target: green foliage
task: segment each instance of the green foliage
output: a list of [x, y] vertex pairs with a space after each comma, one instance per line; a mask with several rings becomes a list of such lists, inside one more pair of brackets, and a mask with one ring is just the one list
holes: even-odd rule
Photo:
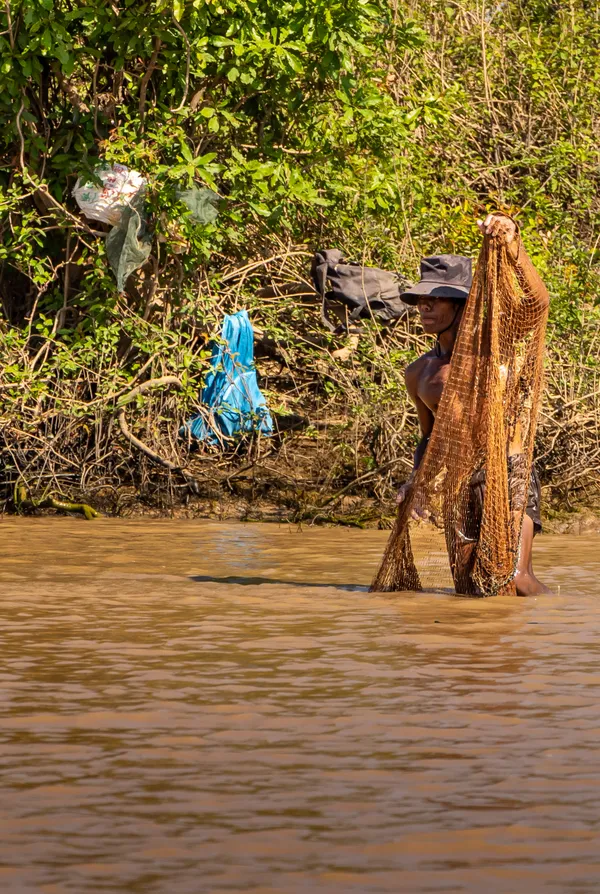
[[[414, 241], [425, 249], [441, 243], [447, 250], [472, 252], [473, 240], [473, 218], [498, 207], [518, 216], [528, 248], [552, 292], [552, 321], [561, 333], [576, 325], [581, 311], [597, 319], [600, 270], [598, 242], [600, 178], [596, 108], [600, 99], [600, 13], [597, 7], [581, 0], [565, 3], [542, 0], [526, 4], [515, 2], [482, 4], [473, 0], [454, 6], [441, 0], [402, 4], [424, 28], [431, 23], [427, 54], [413, 57], [408, 73], [400, 73], [393, 89], [398, 99], [417, 83], [438, 98], [439, 121], [422, 122], [419, 139], [410, 145], [407, 175], [402, 179], [403, 201]], [[444, 33], [443, 49], [438, 37]]]
[[386, 2], [345, 2], [252, 2], [202, 0], [108, 4], [101, 0], [74, 7], [65, 0], [9, 0], [10, 18], [0, 42], [0, 68], [5, 88], [0, 94], [1, 140], [6, 187], [16, 154], [23, 162], [23, 192], [43, 181], [56, 199], [66, 202], [76, 174], [92, 169], [95, 157], [126, 163], [150, 178], [152, 211], [181, 218], [181, 208], [172, 207], [173, 183], [189, 186], [194, 182], [218, 190], [229, 199], [226, 225], [202, 234], [206, 249], [228, 249], [227, 241], [239, 242], [245, 229], [261, 219], [297, 235], [324, 223], [324, 212], [351, 215], [361, 192], [366, 192], [369, 207], [390, 210], [392, 196], [385, 182], [391, 170], [391, 149], [399, 145], [410, 123], [382, 85], [387, 42], [393, 34], [414, 46], [423, 36], [413, 25], [394, 26]]

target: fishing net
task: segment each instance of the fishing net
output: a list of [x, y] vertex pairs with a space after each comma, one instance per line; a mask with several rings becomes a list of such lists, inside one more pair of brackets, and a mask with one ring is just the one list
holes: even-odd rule
[[[429, 442], [407, 498], [401, 505], [378, 573], [370, 589], [377, 591], [434, 589], [449, 580], [457, 593], [479, 597], [513, 592], [522, 525], [530, 485], [535, 431], [543, 376], [543, 353], [548, 304], [546, 288], [520, 244], [516, 262], [510, 255], [506, 243], [494, 235], [484, 237], [474, 281], [464, 309], [448, 373]], [[435, 557], [441, 538], [446, 577]]]

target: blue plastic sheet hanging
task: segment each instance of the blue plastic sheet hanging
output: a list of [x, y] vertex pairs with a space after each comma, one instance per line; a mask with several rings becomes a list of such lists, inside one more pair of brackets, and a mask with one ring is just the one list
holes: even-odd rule
[[259, 389], [254, 364], [254, 338], [252, 326], [246, 311], [242, 310], [234, 314], [225, 316], [220, 341], [215, 344], [211, 360], [211, 365], [201, 397], [204, 410], [183, 425], [181, 433], [207, 443], [224, 445], [229, 439], [237, 439], [241, 434], [258, 431], [265, 436], [273, 433], [273, 423], [264, 397]]

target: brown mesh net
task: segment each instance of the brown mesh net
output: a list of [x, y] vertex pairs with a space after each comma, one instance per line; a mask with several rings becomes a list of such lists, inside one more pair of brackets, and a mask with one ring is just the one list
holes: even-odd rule
[[[543, 352], [548, 300], [544, 285], [520, 243], [516, 261], [499, 237], [485, 236], [473, 284], [465, 306], [447, 378], [426, 452], [416, 473], [410, 493], [402, 503], [378, 573], [370, 589], [377, 591], [432, 589], [446, 582], [435, 562], [435, 529], [443, 533], [455, 592], [466, 595], [487, 596], [513, 592], [522, 524], [530, 484], [535, 430], [542, 383]], [[423, 558], [416, 558], [415, 541]]]

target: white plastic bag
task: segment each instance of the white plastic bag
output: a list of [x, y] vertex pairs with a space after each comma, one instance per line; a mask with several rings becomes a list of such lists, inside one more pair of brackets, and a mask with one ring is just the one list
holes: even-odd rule
[[80, 209], [89, 219], [102, 221], [114, 226], [118, 225], [121, 219], [124, 208], [131, 204], [133, 200], [142, 197], [146, 184], [145, 178], [138, 172], [130, 169], [123, 165], [116, 163], [112, 165], [104, 164], [94, 171], [95, 176], [101, 180], [102, 186], [79, 178], [74, 187], [72, 193]]

